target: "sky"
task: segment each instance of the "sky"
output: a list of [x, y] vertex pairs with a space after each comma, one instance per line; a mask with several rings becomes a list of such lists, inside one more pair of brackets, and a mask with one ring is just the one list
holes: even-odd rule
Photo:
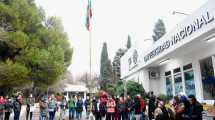
[[[117, 49], [126, 47], [128, 33], [131, 37], [132, 45], [139, 44], [140, 46], [142, 41], [148, 39], [152, 39], [153, 29], [156, 22], [159, 18], [163, 20], [165, 24], [167, 32], [174, 28], [174, 27], [187, 16], [179, 14], [172, 15], [173, 11], [183, 12], [189, 14], [203, 5], [208, 0], [92, 0], [92, 18], [91, 22], [92, 26], [91, 34], [92, 38], [92, 69], [93, 73], [99, 74], [100, 66], [100, 59], [103, 42], [107, 43], [109, 57], [112, 61], [117, 50]], [[74, 50], [72, 61], [72, 63], [69, 68], [73, 75], [76, 76], [81, 74], [85, 72], [89, 72], [89, 33], [85, 27], [85, 23], [87, 4], [87, 0], [36, 0], [37, 5], [42, 7], [45, 11], [47, 16], [55, 16], [60, 17], [64, 26], [64, 30], [68, 34], [71, 45]]]

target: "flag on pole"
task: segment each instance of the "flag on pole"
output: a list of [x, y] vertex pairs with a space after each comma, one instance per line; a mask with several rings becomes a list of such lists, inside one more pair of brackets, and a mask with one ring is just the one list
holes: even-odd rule
[[86, 17], [86, 21], [85, 25], [88, 31], [90, 31], [90, 24], [91, 26], [90, 21], [92, 17], [92, 11], [91, 4], [91, 0], [88, 0], [87, 13]]

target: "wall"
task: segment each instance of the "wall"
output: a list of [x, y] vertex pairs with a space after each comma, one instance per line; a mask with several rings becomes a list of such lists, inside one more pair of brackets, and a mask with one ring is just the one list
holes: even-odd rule
[[[187, 64], [192, 63], [194, 72], [194, 78], [196, 91], [196, 95], [199, 100], [203, 100], [203, 96], [202, 81], [200, 68], [200, 64], [199, 62], [200, 60], [210, 56], [215, 55], [215, 42], [211, 43], [204, 43], [206, 44], [201, 46], [203, 46], [201, 49], [201, 47], [197, 49], [193, 49], [193, 51], [185, 54], [184, 55], [175, 57], [175, 59], [171, 59], [168, 63], [160, 67], [161, 78], [160, 85], [163, 86], [162, 89], [159, 89], [163, 92], [161, 93], [165, 93], [166, 91], [165, 77], [164, 76], [165, 72], [172, 70], [178, 67], [182, 67]], [[182, 81], [184, 81], [183, 78]]]

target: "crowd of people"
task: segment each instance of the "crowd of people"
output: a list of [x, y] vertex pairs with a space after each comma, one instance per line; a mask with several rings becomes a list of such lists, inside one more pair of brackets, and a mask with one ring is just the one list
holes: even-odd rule
[[148, 114], [149, 120], [155, 119], [156, 120], [200, 120], [204, 119], [202, 117], [203, 107], [197, 100], [194, 95], [189, 95], [188, 97], [182, 94], [175, 96], [171, 102], [169, 101], [165, 101], [161, 99], [155, 97], [152, 92], [149, 96]]
[[[117, 97], [109, 95], [105, 95], [98, 97], [93, 97], [87, 96], [86, 99], [83, 99], [82, 96], [76, 95], [71, 96], [67, 98], [63, 96], [62, 97], [59, 102], [55, 95], [46, 96], [42, 96], [39, 100], [39, 120], [52, 120], [56, 119], [56, 114], [57, 110], [60, 113], [59, 118], [60, 120], [64, 120], [68, 119], [66, 114], [69, 114], [69, 120], [89, 120], [93, 119], [98, 120], [202, 120], [202, 114], [203, 108], [201, 104], [197, 101], [194, 95], [189, 95], [188, 97], [184, 95], [178, 95], [173, 98], [172, 102], [166, 101], [154, 95], [151, 91], [147, 96], [147, 97], [143, 99], [140, 94], [133, 97], [127, 96], [126, 97], [120, 96]], [[24, 101], [21, 95], [19, 95], [12, 98], [7, 97], [3, 98], [1, 95], [0, 100], [0, 120], [9, 120], [10, 114], [14, 111], [14, 120], [19, 120], [20, 115], [21, 107]], [[26, 120], [32, 120], [33, 113], [35, 108], [35, 98], [31, 95], [25, 100], [26, 108]], [[81, 117], [84, 110], [87, 117]], [[2, 117], [4, 112], [4, 118]]]
[[10, 97], [6, 96], [5, 98], [2, 96], [0, 96], [0, 120], [9, 120], [10, 116], [10, 115], [13, 111], [14, 115], [14, 120], [19, 120], [20, 113], [21, 111], [21, 107], [23, 103], [23, 100], [21, 95], [17, 95], [17, 96]]

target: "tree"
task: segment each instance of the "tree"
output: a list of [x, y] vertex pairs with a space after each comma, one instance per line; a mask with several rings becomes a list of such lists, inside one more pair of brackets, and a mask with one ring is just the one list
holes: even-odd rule
[[76, 81], [78, 81], [85, 84], [87, 88], [88, 88], [90, 92], [94, 91], [92, 90], [98, 87], [99, 79], [98, 75], [94, 74], [93, 76], [92, 74], [90, 79], [90, 74], [86, 72], [87, 73], [84, 73], [80, 76], [78, 77]]
[[120, 80], [121, 75], [121, 71], [120, 66], [121, 65], [120, 61], [121, 57], [125, 54], [126, 50], [121, 48], [119, 49], [118, 49], [115, 55], [114, 59], [112, 63], [113, 67], [113, 79], [115, 83]]
[[[142, 97], [145, 98], [146, 94], [144, 89], [142, 85], [136, 82], [132, 81], [127, 81], [126, 83], [127, 91], [127, 95], [131, 96], [133, 99], [137, 94], [141, 94]], [[119, 96], [117, 95], [123, 96], [125, 91], [124, 87], [125, 89], [125, 84], [121, 81], [120, 81], [115, 84], [110, 84], [110, 82], [107, 86], [107, 92], [112, 95], [117, 96]]]
[[[0, 69], [0, 88], [7, 88], [9, 91], [15, 87], [20, 87], [28, 85], [33, 85], [33, 88], [38, 88], [45, 91], [47, 87], [57, 83], [65, 72], [70, 63], [73, 51], [70, 47], [69, 41], [67, 36], [63, 29], [63, 26], [59, 18], [55, 17], [50, 17], [46, 19], [44, 11], [40, 8], [37, 8], [33, 0], [1, 0], [0, 3]], [[0, 89], [0, 92], [7, 92], [3, 89]], [[47, 27], [44, 23], [49, 23]]]
[[127, 44], [127, 49], [130, 49], [131, 47], [131, 39], [130, 35], [128, 35]]
[[152, 37], [154, 41], [156, 41], [160, 39], [166, 32], [166, 30], [164, 22], [160, 19], [158, 19], [157, 23], [155, 24], [154, 31], [153, 29], [154, 35]]
[[111, 82], [113, 78], [113, 75], [111, 62], [108, 58], [107, 45], [106, 43], [103, 43], [103, 46], [101, 55], [100, 70], [100, 78], [101, 80], [100, 85], [102, 89], [105, 89], [108, 82]]

